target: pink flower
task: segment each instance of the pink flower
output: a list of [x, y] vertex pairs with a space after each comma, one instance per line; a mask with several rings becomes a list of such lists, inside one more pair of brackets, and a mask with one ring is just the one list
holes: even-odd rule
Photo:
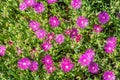
[[25, 2], [24, 2], [19, 5], [19, 9], [22, 11], [26, 10], [28, 6], [27, 6]]
[[91, 65], [88, 66], [88, 71], [93, 74], [97, 74], [99, 71], [99, 65], [97, 63], [93, 62], [89, 64]]
[[98, 33], [102, 31], [102, 29], [101, 25], [99, 25], [95, 24], [94, 27], [94, 29], [93, 30]]
[[113, 53], [116, 47], [117, 43], [117, 38], [115, 37], [109, 37], [108, 39], [107, 37], [106, 43], [104, 47], [105, 52], [108, 53]]
[[35, 34], [38, 39], [41, 39], [45, 37], [46, 35], [46, 31], [44, 29], [40, 29], [36, 31], [35, 30]]
[[76, 42], [78, 42], [82, 39], [82, 35], [80, 34], [76, 36]]
[[49, 19], [49, 23], [52, 28], [54, 28], [60, 25], [60, 20], [55, 16], [51, 16]]
[[103, 80], [116, 80], [116, 77], [114, 72], [109, 70], [107, 71], [105, 71], [103, 75]]
[[72, 39], [77, 37], [78, 36], [78, 32], [77, 28], [72, 28], [71, 32], [70, 33], [70, 38], [72, 38]]
[[79, 16], [77, 19], [76, 23], [78, 27], [83, 28], [85, 28], [88, 24], [89, 23], [88, 19], [82, 16]]
[[68, 35], [70, 35], [71, 31], [71, 29], [67, 29], [66, 31], [65, 29], [65, 34]]
[[39, 29], [40, 23], [34, 20], [31, 20], [29, 23], [29, 27], [34, 31], [36, 31], [40, 29], [40, 27]]
[[43, 42], [43, 44], [41, 44], [41, 48], [45, 51], [47, 51], [53, 46], [48, 42]]
[[58, 44], [62, 44], [64, 41], [64, 35], [60, 34], [58, 34], [57, 36], [56, 34], [55, 40]]
[[83, 66], [88, 66], [91, 62], [91, 58], [88, 58], [90, 57], [86, 54], [82, 54], [79, 58], [78, 63], [82, 65]]
[[56, 69], [54, 65], [45, 65], [45, 69], [46, 69], [48, 73], [53, 73]]
[[19, 69], [24, 70], [28, 69], [31, 64], [31, 62], [29, 58], [21, 58], [18, 62], [18, 68], [21, 68]]
[[108, 37], [106, 41], [106, 44], [108, 44], [112, 46], [116, 46], [117, 42], [117, 38], [115, 37]]
[[4, 45], [0, 45], [0, 56], [4, 56], [6, 51], [6, 47]]
[[110, 18], [109, 14], [105, 11], [104, 11], [98, 14], [98, 21], [103, 24], [107, 23], [110, 19]]
[[47, 34], [47, 41], [50, 41], [54, 39], [54, 34], [55, 33], [51, 32]]
[[108, 53], [113, 53], [115, 49], [115, 47], [108, 44], [107, 43], [104, 47], [105, 52]]
[[80, 0], [71, 0], [71, 4], [72, 8], [77, 9], [79, 9], [81, 7], [82, 3], [82, 1]]
[[24, 0], [24, 3], [28, 6], [32, 6], [37, 2], [34, 0]]
[[30, 66], [29, 69], [29, 70], [33, 72], [38, 70], [38, 62], [34, 61], [32, 61]]
[[59, 0], [47, 0], [48, 4], [52, 4], [57, 2]]
[[42, 59], [42, 63], [45, 65], [53, 65], [53, 61], [51, 55], [45, 55]]
[[65, 73], [68, 72], [74, 68], [74, 65], [70, 59], [66, 57], [64, 57], [60, 62], [60, 67]]
[[44, 4], [42, 2], [39, 2], [35, 3], [35, 5], [33, 7], [36, 13], [40, 13], [44, 12], [45, 8]]

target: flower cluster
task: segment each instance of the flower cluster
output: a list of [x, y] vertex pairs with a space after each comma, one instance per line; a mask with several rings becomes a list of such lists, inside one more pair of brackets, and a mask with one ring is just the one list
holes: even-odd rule
[[78, 62], [79, 63], [83, 66], [88, 66], [92, 61], [93, 63], [94, 55], [95, 57], [95, 52], [91, 49], [87, 49], [84, 54], [80, 55]]
[[[29, 27], [35, 34], [38, 39], [45, 39], [42, 44], [40, 44], [41, 49], [47, 52], [48, 51], [52, 48], [53, 45], [52, 45], [51, 41], [54, 39], [56, 43], [60, 45], [61, 44], [65, 41], [65, 37], [64, 34], [60, 34], [60, 33], [55, 35], [54, 32], [48, 32], [44, 29], [39, 27], [43, 24], [41, 24], [35, 20], [30, 20], [29, 23]], [[100, 69], [98, 64], [95, 61], [94, 63], [95, 52], [92, 50], [94, 49], [89, 48], [81, 55], [80, 56], [78, 62], [81, 66], [87, 66], [89, 72], [93, 74], [97, 74], [98, 73]], [[71, 36], [70, 37], [71, 39], [75, 39], [77, 43], [78, 42], [81, 40], [82, 36], [79, 32], [78, 28], [81, 29], [82, 29], [86, 28], [89, 24], [89, 19], [86, 17], [81, 15], [77, 17], [76, 22], [75, 21], [77, 27], [73, 27], [75, 28], [65, 30], [65, 35]], [[45, 7], [43, 3], [42, 2], [38, 2], [35, 0], [25, 0], [19, 5], [19, 9], [22, 11], [26, 10], [28, 7], [32, 7], [36, 13], [41, 13], [45, 11]], [[103, 30], [102, 25], [108, 23], [110, 19], [109, 13], [105, 11], [98, 13], [98, 20], [99, 24], [94, 24], [93, 29], [94, 32], [99, 33]], [[32, 61], [28, 58], [23, 58], [18, 61], [18, 68], [22, 69], [20, 70], [24, 70], [28, 69], [31, 71], [37, 71], [38, 69], [38, 64], [36, 61]], [[51, 55], [48, 55], [48, 54], [43, 57], [41, 62], [44, 64], [44, 68], [46, 69], [48, 73], [53, 73], [56, 69], [54, 65]], [[64, 57], [60, 62], [60, 66], [59, 66], [64, 73], [66, 73], [70, 71], [74, 68], [74, 65], [70, 58]], [[115, 37], [109, 37], [106, 42], [104, 49], [106, 53], [112, 53], [116, 47], [117, 42], [117, 38]], [[50, 16], [48, 22], [51, 28], [54, 29], [59, 27], [61, 23], [61, 18], [57, 17], [59, 16], [53, 15], [55, 16]], [[106, 80], [115, 80], [115, 75], [113, 71], [105, 71], [103, 75], [103, 79]], [[71, 7], [75, 10], [81, 8], [82, 2], [82, 0], [71, 0]], [[4, 56], [6, 49], [4, 46], [0, 46], [0, 56]], [[58, 2], [58, 0], [46, 0], [48, 4], [52, 4]]]
[[95, 52], [91, 49], [87, 49], [84, 54], [82, 54], [79, 58], [78, 63], [79, 63], [83, 66], [88, 66], [88, 71], [93, 74], [97, 74], [99, 70], [99, 68], [98, 64], [94, 62], [94, 60]]
[[49, 55], [45, 55], [42, 59], [42, 61], [41, 61], [44, 65], [46, 70], [47, 70], [48, 73], [52, 73], [56, 70], [55, 69], [54, 63], [51, 56]]
[[64, 57], [60, 62], [60, 67], [65, 73], [68, 72], [74, 68], [74, 65], [70, 59], [66, 57]]
[[33, 72], [38, 70], [38, 62], [34, 61], [32, 61], [28, 58], [21, 58], [21, 60], [20, 58], [18, 62], [17, 65], [18, 63], [18, 68], [22, 70], [27, 70], [28, 69]]
[[115, 37], [109, 37], [108, 39], [107, 37], [106, 43], [104, 47], [105, 52], [108, 53], [113, 53], [116, 47], [117, 42], [117, 38]]
[[23, 2], [19, 5], [19, 9], [22, 11], [26, 10], [28, 7], [32, 7], [36, 13], [42, 13], [45, 9], [44, 4], [42, 2], [38, 2], [35, 0], [24, 0], [24, 2]]

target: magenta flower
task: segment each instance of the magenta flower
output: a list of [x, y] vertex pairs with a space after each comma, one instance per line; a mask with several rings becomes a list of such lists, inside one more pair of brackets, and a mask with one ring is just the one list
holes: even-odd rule
[[105, 71], [103, 75], [103, 80], [116, 80], [116, 77], [114, 72], [109, 70], [110, 71]]
[[76, 36], [76, 42], [78, 42], [82, 39], [82, 35], [80, 34]]
[[27, 6], [25, 2], [24, 2], [19, 5], [19, 9], [22, 11], [26, 10], [28, 6]]
[[18, 68], [22, 69], [20, 70], [24, 70], [28, 69], [31, 64], [31, 62], [29, 58], [22, 58], [18, 61], [17, 65], [18, 63]]
[[64, 57], [60, 62], [60, 67], [65, 73], [68, 72], [74, 68], [74, 65], [70, 59], [66, 57]]
[[45, 65], [45, 68], [49, 74], [53, 73], [56, 69], [54, 65]]
[[80, 0], [71, 0], [71, 4], [72, 8], [77, 9], [79, 9], [81, 7], [82, 3], [82, 1]]
[[87, 58], [90, 58], [92, 62], [93, 60], [95, 55], [95, 51], [94, 53], [93, 49], [90, 48], [86, 50], [84, 54], [85, 54], [89, 57]]
[[71, 29], [67, 29], [66, 31], [65, 29], [65, 34], [68, 35], [70, 35], [71, 31]]
[[78, 27], [83, 28], [85, 28], [88, 24], [89, 23], [88, 19], [82, 16], [79, 16], [77, 19], [76, 23]]
[[40, 29], [40, 27], [39, 29], [40, 23], [34, 20], [31, 20], [29, 23], [29, 27], [34, 31], [36, 31]]
[[4, 56], [6, 51], [6, 47], [4, 45], [0, 45], [0, 56]]
[[45, 8], [44, 4], [42, 2], [39, 2], [35, 3], [35, 5], [33, 7], [36, 13], [40, 13], [44, 12]]
[[54, 28], [60, 25], [60, 20], [55, 16], [51, 16], [49, 19], [49, 23], [52, 28]]
[[106, 44], [108, 44], [112, 46], [116, 46], [117, 42], [117, 38], [115, 37], [109, 37], [108, 39], [107, 37]]
[[117, 42], [117, 38], [115, 37], [109, 37], [108, 39], [107, 37], [106, 43], [104, 47], [105, 52], [108, 53], [113, 53], [116, 47]]
[[76, 38], [78, 36], [78, 32], [77, 28], [72, 28], [71, 32], [70, 33], [70, 37], [72, 38]]
[[41, 39], [45, 37], [46, 35], [46, 31], [44, 29], [40, 29], [36, 31], [35, 30], [35, 34], [38, 39]]
[[51, 32], [47, 34], [47, 40], [50, 41], [54, 39], [54, 34], [55, 33]]
[[37, 2], [34, 0], [24, 0], [24, 3], [28, 6], [32, 6]]
[[102, 29], [101, 25], [99, 25], [95, 24], [93, 30], [98, 33], [100, 33], [101, 32], [103, 28]]
[[65, 38], [64, 39], [64, 35], [60, 34], [58, 34], [57, 36], [56, 34], [55, 40], [58, 44], [62, 44], [63, 43]]
[[48, 4], [52, 4], [57, 2], [59, 0], [47, 0]]
[[108, 44], [107, 43], [104, 47], [105, 52], [108, 53], [113, 53], [115, 49], [115, 47]]
[[34, 61], [32, 61], [30, 66], [29, 69], [29, 70], [33, 72], [38, 70], [38, 62]]
[[110, 18], [109, 14], [105, 11], [104, 11], [100, 13], [99, 13], [98, 17], [98, 21], [103, 24], [107, 23], [110, 19]]
[[93, 74], [97, 74], [99, 71], [99, 67], [97, 63], [93, 62], [89, 64], [91, 65], [88, 66], [88, 71]]
[[83, 66], [88, 66], [90, 64], [92, 59], [86, 54], [82, 54], [79, 58], [78, 63], [82, 65]]
[[45, 51], [47, 51], [53, 46], [48, 42], [43, 42], [43, 44], [41, 44], [41, 48]]
[[52, 65], [53, 63], [53, 61], [51, 55], [45, 55], [42, 59], [42, 63], [45, 65]]

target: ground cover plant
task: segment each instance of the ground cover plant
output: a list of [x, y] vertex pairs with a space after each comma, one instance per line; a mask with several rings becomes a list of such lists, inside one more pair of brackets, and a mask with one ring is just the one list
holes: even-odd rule
[[120, 80], [120, 22], [120, 0], [0, 0], [0, 40], [0, 80]]

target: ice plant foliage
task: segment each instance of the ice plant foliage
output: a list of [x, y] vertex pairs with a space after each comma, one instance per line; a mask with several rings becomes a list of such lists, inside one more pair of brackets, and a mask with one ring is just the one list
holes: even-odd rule
[[92, 61], [88, 67], [88, 71], [93, 74], [97, 74], [99, 71], [99, 65], [97, 63], [93, 62]]
[[49, 19], [49, 23], [52, 28], [58, 27], [60, 25], [60, 21], [57, 16], [51, 16]]
[[4, 45], [0, 45], [0, 56], [4, 56], [6, 51], [6, 47]]
[[64, 38], [65, 39], [63, 34], [58, 34], [57, 36], [56, 34], [55, 40], [58, 44], [62, 44], [64, 42]]
[[79, 9], [80, 8], [82, 4], [82, 0], [71, 0], [71, 5], [73, 9]]
[[18, 67], [19, 69], [24, 70], [28, 69], [31, 64], [31, 62], [29, 58], [23, 58], [19, 59], [18, 63]]
[[42, 2], [38, 2], [36, 3], [35, 3], [33, 7], [36, 13], [40, 13], [44, 12], [45, 8], [43, 3]]
[[108, 70], [104, 72], [103, 76], [103, 80], [116, 80], [116, 77], [114, 72], [109, 70]]
[[110, 18], [109, 14], [105, 11], [101, 12], [98, 14], [98, 21], [103, 24], [107, 23], [110, 19]]
[[38, 62], [34, 61], [32, 61], [30, 67], [29, 65], [29, 70], [33, 72], [38, 70]]
[[84, 28], [88, 26], [89, 22], [89, 20], [83, 16], [79, 16], [76, 21], [77, 26], [81, 28]]
[[36, 31], [40, 29], [39, 26], [40, 28], [40, 23], [34, 20], [31, 20], [29, 23], [29, 27], [34, 31]]
[[105, 52], [108, 53], [113, 53], [116, 47], [117, 43], [117, 38], [115, 37], [109, 37], [108, 39], [107, 37], [106, 43], [104, 47]]
[[74, 67], [74, 65], [70, 59], [66, 57], [62, 58], [62, 60], [60, 62], [60, 67], [65, 73], [71, 71]]
[[59, 0], [47, 0], [48, 4], [52, 4], [57, 2]]

